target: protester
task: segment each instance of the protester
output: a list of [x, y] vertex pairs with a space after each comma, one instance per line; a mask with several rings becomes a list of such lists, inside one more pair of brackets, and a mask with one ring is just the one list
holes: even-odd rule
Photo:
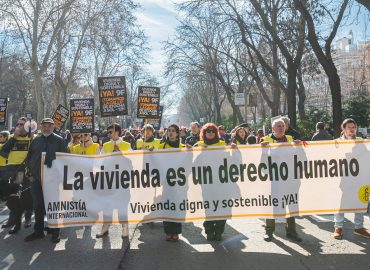
[[92, 133], [91, 136], [93, 143], [96, 143], [100, 145], [99, 136], [100, 135], [96, 133]]
[[180, 135], [181, 143], [185, 144], [185, 141], [188, 136], [187, 129], [185, 126], [181, 126], [180, 129]]
[[104, 131], [102, 135], [103, 137], [101, 143], [101, 145], [105, 145], [103, 144], [110, 141], [110, 137], [108, 131]]
[[[220, 146], [224, 146], [226, 145], [225, 141], [221, 140], [219, 135], [218, 128], [215, 124], [211, 123], [207, 123], [202, 127], [200, 134], [200, 141], [193, 146], [197, 147]], [[205, 221], [203, 224], [207, 236], [207, 240], [212, 241], [212, 240], [219, 241], [222, 239], [222, 235], [225, 228], [226, 220], [212, 220], [208, 221]]]
[[[6, 172], [7, 158], [0, 156], [0, 200], [1, 200], [5, 201], [7, 196], [5, 191], [7, 184], [7, 179], [3, 179], [3, 176]], [[0, 151], [5, 143], [6, 143], [10, 135], [8, 131], [1, 131], [0, 134]], [[8, 224], [4, 224], [3, 223], [2, 228], [6, 228]]]
[[260, 143], [262, 138], [265, 136], [265, 135], [262, 129], [258, 129], [257, 132], [257, 143]]
[[[106, 153], [110, 153], [122, 151], [126, 151], [131, 150], [131, 144], [122, 140], [121, 135], [122, 130], [120, 126], [117, 124], [112, 124], [107, 128], [110, 139], [110, 141], [103, 144], [103, 146], [101, 152], [102, 154]], [[108, 235], [109, 234], [109, 230], [110, 224], [104, 224], [101, 229], [100, 233], [96, 234], [97, 239], [98, 238], [102, 238]], [[124, 238], [128, 237], [128, 223], [126, 222], [127, 223], [122, 223], [122, 238]]]
[[256, 144], [257, 143], [257, 139], [256, 136], [252, 135], [249, 135], [247, 138], [247, 143], [248, 145], [252, 144]]
[[[359, 137], [356, 137], [357, 128], [357, 124], [354, 119], [348, 118], [343, 121], [341, 125], [342, 133], [338, 140], [363, 140]], [[370, 238], [370, 234], [364, 227], [364, 217], [365, 213], [354, 213], [354, 234], [367, 238]], [[333, 237], [338, 240], [343, 239], [344, 213], [338, 213], [334, 215], [334, 220], [335, 224], [334, 225], [335, 229], [334, 230]]]
[[[26, 165], [28, 169], [28, 175], [31, 182], [31, 189], [33, 201], [33, 206], [35, 213], [35, 219], [34, 232], [26, 237], [23, 241], [32, 241], [38, 239], [44, 238], [44, 222], [45, 212], [44, 199], [41, 182], [41, 162], [42, 152], [46, 152], [45, 159], [45, 164], [49, 169], [52, 165], [52, 163], [56, 158], [55, 152], [68, 152], [67, 146], [64, 140], [53, 132], [55, 127], [54, 122], [51, 118], [44, 118], [41, 122], [41, 135], [34, 139], [31, 144], [26, 161]], [[55, 229], [49, 229], [52, 235], [52, 242], [57, 244], [60, 240], [60, 228]]]
[[138, 139], [136, 142], [136, 149], [140, 150], [142, 149], [147, 150], [151, 150], [160, 148], [160, 141], [162, 140], [154, 138], [154, 133], [155, 131], [152, 125], [148, 124], [145, 124], [143, 128], [141, 133], [142, 135], [142, 139]]
[[73, 153], [73, 147], [80, 144], [81, 136], [81, 134], [72, 134], [72, 136], [71, 140], [68, 144], [68, 149], [70, 153]]
[[231, 142], [237, 145], [241, 144], [243, 145], [247, 144], [247, 135], [246, 131], [243, 127], [237, 126], [233, 131], [231, 135]]
[[187, 147], [191, 147], [192, 146], [200, 140], [200, 127], [201, 127], [199, 123], [197, 122], [194, 122], [190, 123], [191, 132], [189, 136], [185, 139], [185, 143]]
[[226, 133], [225, 127], [223, 125], [219, 125], [221, 126], [218, 126], [218, 132], [221, 140], [225, 141], [226, 145], [229, 145], [231, 142], [231, 134]]
[[0, 152], [1, 157], [7, 158], [7, 163], [3, 177], [4, 181], [6, 182], [6, 186], [4, 187], [7, 198], [7, 205], [10, 211], [8, 222], [6, 223], [4, 227], [12, 227], [8, 233], [13, 234], [17, 233], [21, 227], [22, 215], [25, 211], [25, 226], [26, 228], [31, 226], [32, 209], [32, 200], [30, 195], [29, 186], [30, 184], [28, 178], [24, 176], [25, 174], [25, 162], [33, 136], [33, 134], [28, 134], [24, 127], [25, 123], [28, 121], [25, 117], [21, 117], [17, 122], [13, 135], [9, 137], [9, 139], [3, 146]]
[[[294, 140], [292, 136], [285, 134], [286, 129], [284, 120], [280, 118], [273, 121], [272, 128], [273, 132], [266, 136], [261, 139], [262, 140], [261, 144], [266, 145], [270, 143], [274, 143], [293, 142], [299, 143], [299, 140]], [[286, 219], [286, 236], [290, 239], [297, 242], [301, 242], [302, 240], [298, 235], [296, 231], [295, 217], [290, 217]], [[275, 219], [266, 219], [265, 231], [264, 240], [268, 242], [273, 241], [273, 235], [275, 228]]]
[[[180, 128], [175, 124], [173, 124], [168, 127], [165, 140], [161, 146], [161, 149], [176, 148], [182, 148], [186, 146], [180, 142]], [[179, 240], [179, 236], [182, 232], [182, 225], [181, 223], [163, 221], [164, 231], [166, 235], [166, 241], [177, 241]]]
[[285, 125], [285, 134], [288, 135], [292, 136], [294, 140], [296, 140], [301, 139], [300, 135], [297, 130], [293, 129], [290, 125], [290, 119], [287, 117], [283, 117], [279, 118], [282, 119], [284, 121]]
[[250, 128], [248, 123], [243, 123], [238, 126], [236, 127], [240, 127], [244, 128], [245, 132], [246, 132], [246, 136], [248, 137], [250, 132]]
[[83, 133], [85, 134], [81, 134], [81, 139], [80, 143], [74, 146], [71, 153], [75, 154], [86, 155], [92, 155], [99, 154], [100, 152], [100, 144], [98, 143], [94, 143], [90, 134], [88, 133]]
[[[3, 146], [8, 140], [10, 135], [8, 131], [1, 131], [0, 134], [0, 152]], [[7, 159], [1, 156], [0, 157], [0, 167], [5, 167], [7, 163]]]
[[135, 150], [136, 148], [136, 142], [135, 138], [131, 132], [130, 131], [126, 131], [125, 134], [122, 139], [123, 139], [123, 141], [130, 143], [131, 147], [131, 149]]
[[318, 122], [316, 125], [316, 132], [313, 136], [311, 140], [314, 141], [331, 140], [334, 138], [325, 130], [325, 124], [322, 122]]

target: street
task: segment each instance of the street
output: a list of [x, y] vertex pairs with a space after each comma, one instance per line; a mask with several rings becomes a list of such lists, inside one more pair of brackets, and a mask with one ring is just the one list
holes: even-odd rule
[[[331, 216], [309, 216], [302, 218], [297, 218], [297, 229], [304, 241], [298, 244], [288, 241], [285, 236], [283, 219], [278, 220], [275, 240], [270, 243], [264, 242], [263, 237], [264, 232], [262, 220], [257, 219], [243, 219], [228, 221], [222, 242], [208, 242], [205, 237], [201, 222], [187, 223], [183, 226], [183, 233], [178, 243], [165, 242], [162, 223], [130, 225], [130, 246], [127, 241], [120, 238], [121, 227], [116, 225], [111, 226], [109, 237], [102, 239], [96, 239], [95, 235], [99, 230], [101, 226], [64, 228], [61, 232], [61, 242], [55, 245], [50, 242], [50, 235], [43, 239], [28, 243], [23, 242], [23, 238], [32, 232], [32, 228], [23, 229], [16, 235], [7, 235], [7, 229], [0, 229], [0, 269], [140, 269], [288, 269], [369, 269], [370, 265], [369, 256], [369, 246], [370, 240], [362, 238], [353, 234], [353, 214], [347, 214], [344, 230], [345, 240], [335, 240], [331, 237], [333, 224]], [[8, 211], [5, 207], [0, 214], [0, 224], [6, 220]], [[370, 228], [369, 217], [365, 217], [365, 227]]]

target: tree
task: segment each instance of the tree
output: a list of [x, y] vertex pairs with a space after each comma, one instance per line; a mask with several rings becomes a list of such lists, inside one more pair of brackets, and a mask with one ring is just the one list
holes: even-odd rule
[[358, 3], [362, 5], [370, 12], [370, 1], [368, 0], [356, 0]]
[[[236, 42], [233, 36], [227, 35], [227, 31], [221, 32], [216, 23], [213, 14], [205, 10], [199, 10], [198, 14], [191, 14], [193, 10], [187, 10], [185, 6], [183, 12], [188, 12], [189, 16], [185, 18], [177, 29], [175, 38], [167, 42], [165, 48], [169, 56], [166, 66], [166, 76], [174, 81], [178, 82], [186, 78], [191, 78], [196, 81], [199, 80], [206, 84], [205, 87], [212, 96], [212, 102], [216, 112], [216, 121], [220, 120], [221, 100], [217, 86], [221, 86], [232, 109], [235, 116], [235, 122], [243, 122], [243, 117], [238, 106], [235, 105], [234, 98], [234, 93], [240, 91], [246, 73], [235, 63], [235, 58], [226, 57], [224, 51], [230, 53], [235, 47]], [[194, 70], [204, 73], [204, 76], [195, 76], [192, 74]], [[208, 83], [215, 79], [218, 83]], [[237, 49], [233, 52], [238, 53]]]
[[62, 28], [64, 23], [68, 18], [73, 5], [78, 0], [70, 0], [52, 1], [36, 0], [32, 2], [24, 0], [9, 0], [4, 1], [0, 11], [6, 15], [6, 19], [22, 43], [25, 52], [28, 58], [28, 64], [31, 70], [33, 81], [33, 95], [35, 96], [37, 104], [37, 119], [40, 121], [45, 115], [45, 89], [43, 86], [44, 77], [48, 70], [53, 60], [56, 56], [55, 45], [56, 40]]
[[[307, 24], [308, 34], [307, 38], [317, 58], [328, 77], [330, 89], [331, 90], [333, 114], [333, 124], [335, 135], [339, 137], [340, 131], [340, 127], [342, 120], [341, 88], [340, 80], [337, 69], [332, 58], [332, 50], [331, 46], [340, 25], [349, 2], [349, 0], [342, 0], [340, 6], [336, 19], [333, 14], [329, 14], [333, 22], [333, 26], [328, 36], [324, 38], [320, 36], [319, 32], [317, 29], [317, 19], [315, 24], [315, 19], [322, 17], [329, 12], [326, 6], [316, 0], [309, 3], [307, 0], [294, 0], [295, 7], [298, 9]], [[320, 40], [325, 40], [322, 47]]]
[[349, 98], [344, 101], [343, 104], [343, 117], [346, 118], [352, 118], [356, 121], [359, 126], [364, 127], [369, 127], [370, 125], [370, 99], [367, 92], [365, 91], [354, 91]]

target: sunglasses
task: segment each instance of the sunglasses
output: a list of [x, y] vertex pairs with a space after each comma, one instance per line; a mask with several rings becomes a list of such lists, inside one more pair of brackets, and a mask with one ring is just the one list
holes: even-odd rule
[[17, 123], [16, 126], [24, 126], [24, 124], [22, 123]]
[[216, 133], [215, 130], [211, 129], [207, 129], [206, 132], [207, 133]]

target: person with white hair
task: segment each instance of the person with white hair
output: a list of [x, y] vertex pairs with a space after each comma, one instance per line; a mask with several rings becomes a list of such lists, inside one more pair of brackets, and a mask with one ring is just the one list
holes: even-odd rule
[[[272, 124], [272, 133], [262, 138], [261, 139], [261, 145], [266, 145], [270, 143], [276, 143], [293, 142], [300, 143], [300, 140], [296, 140], [291, 136], [285, 134], [286, 129], [284, 120], [280, 118], [274, 120]], [[286, 236], [290, 239], [296, 242], [301, 242], [302, 240], [296, 231], [295, 217], [286, 218]], [[270, 243], [273, 239], [273, 235], [275, 228], [275, 219], [266, 219], [265, 231], [264, 240]]]

